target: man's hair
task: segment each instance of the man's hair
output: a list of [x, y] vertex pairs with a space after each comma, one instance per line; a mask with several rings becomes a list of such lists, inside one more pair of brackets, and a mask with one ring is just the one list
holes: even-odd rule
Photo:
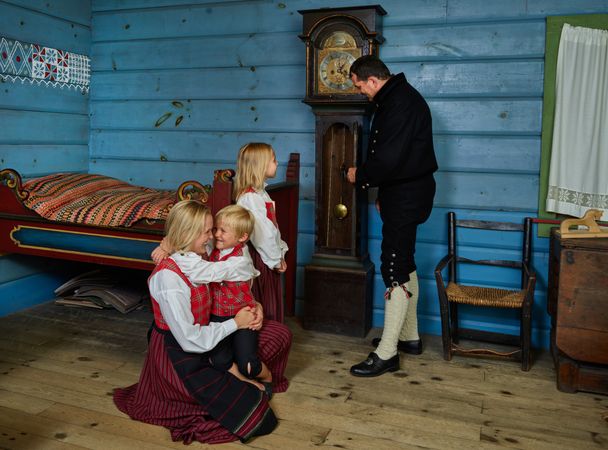
[[239, 239], [246, 234], [250, 237], [254, 229], [255, 219], [252, 213], [248, 210], [239, 205], [230, 205], [221, 209], [215, 216], [215, 224], [217, 228], [220, 224], [224, 227], [231, 229]]
[[354, 61], [350, 68], [349, 76], [356, 75], [358, 80], [363, 81], [367, 81], [369, 77], [373, 76], [381, 80], [389, 79], [391, 75], [389, 70], [387, 67], [378, 57], [370, 55], [366, 55], [360, 57]]
[[186, 251], [201, 234], [204, 230], [206, 216], [211, 213], [208, 207], [195, 200], [185, 200], [177, 203], [171, 208], [165, 224], [165, 228], [166, 242], [171, 249], [171, 253], [178, 251]]

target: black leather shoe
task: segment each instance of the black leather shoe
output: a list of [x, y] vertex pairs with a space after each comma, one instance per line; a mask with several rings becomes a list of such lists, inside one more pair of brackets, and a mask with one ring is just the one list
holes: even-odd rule
[[[415, 355], [419, 355], [423, 353], [422, 342], [423, 340], [420, 339], [416, 340], [405, 341], [399, 340], [397, 347], [399, 351], [410, 354]], [[375, 348], [380, 344], [381, 338], [373, 338], [371, 343]]]
[[355, 376], [362, 377], [373, 377], [378, 376], [386, 372], [393, 372], [399, 370], [399, 356], [398, 354], [388, 360], [380, 359], [376, 353], [372, 352], [365, 361], [355, 365], [350, 368], [350, 373]]

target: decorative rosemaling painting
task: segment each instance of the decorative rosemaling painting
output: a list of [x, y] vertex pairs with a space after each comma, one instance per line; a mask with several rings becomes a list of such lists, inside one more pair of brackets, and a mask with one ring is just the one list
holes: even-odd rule
[[31, 44], [0, 37], [0, 78], [5, 81], [35, 84], [71, 89], [79, 89], [84, 93], [88, 93], [90, 80], [90, 60], [87, 56], [35, 44]]

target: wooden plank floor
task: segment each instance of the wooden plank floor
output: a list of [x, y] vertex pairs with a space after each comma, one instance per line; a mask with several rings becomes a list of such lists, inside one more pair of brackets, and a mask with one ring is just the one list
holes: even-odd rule
[[[353, 378], [348, 372], [350, 365], [360, 361], [371, 349], [367, 340], [304, 331], [294, 319], [288, 323], [295, 335], [288, 370], [291, 385], [287, 393], [275, 395], [271, 403], [281, 423], [273, 434], [252, 441], [245, 447], [267, 449], [292, 449], [316, 447], [334, 447], [348, 449], [430, 448], [435, 449], [517, 448], [526, 449], [583, 449], [608, 448], [608, 423], [600, 417], [608, 411], [608, 397], [586, 393], [564, 394], [556, 390], [553, 366], [547, 354], [537, 356], [530, 373], [521, 372], [517, 363], [458, 357], [449, 363], [442, 360], [440, 338], [427, 336], [425, 353], [420, 356], [402, 356], [400, 371], [372, 379]], [[146, 332], [151, 319], [150, 311], [142, 310], [123, 315], [115, 311], [96, 311], [59, 307], [49, 303], [0, 319], [0, 449], [70, 449], [74, 448], [127, 449], [183, 448], [182, 443], [173, 443], [166, 429], [133, 421], [113, 407], [112, 388], [136, 383], [146, 349]], [[213, 448], [243, 448], [243, 444], [233, 443]], [[192, 448], [205, 447], [194, 443]]]

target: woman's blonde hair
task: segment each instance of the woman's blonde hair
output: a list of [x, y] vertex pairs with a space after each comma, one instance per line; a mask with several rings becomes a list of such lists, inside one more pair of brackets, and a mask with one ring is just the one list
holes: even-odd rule
[[195, 240], [199, 237], [204, 228], [206, 216], [211, 214], [209, 208], [198, 201], [194, 200], [185, 200], [177, 203], [171, 208], [165, 224], [165, 241], [171, 253], [178, 251], [187, 251]]
[[238, 205], [230, 205], [223, 208], [218, 212], [216, 213], [215, 220], [216, 227], [224, 226], [222, 227], [230, 228], [235, 234], [237, 238], [241, 238], [246, 234], [249, 238], [254, 230], [255, 219], [252, 213], [248, 210]]
[[245, 145], [240, 149], [237, 161], [237, 169], [233, 187], [234, 197], [236, 201], [247, 189], [251, 187], [257, 190], [263, 189], [269, 162], [276, 156], [271, 145], [264, 143], [250, 143]]

